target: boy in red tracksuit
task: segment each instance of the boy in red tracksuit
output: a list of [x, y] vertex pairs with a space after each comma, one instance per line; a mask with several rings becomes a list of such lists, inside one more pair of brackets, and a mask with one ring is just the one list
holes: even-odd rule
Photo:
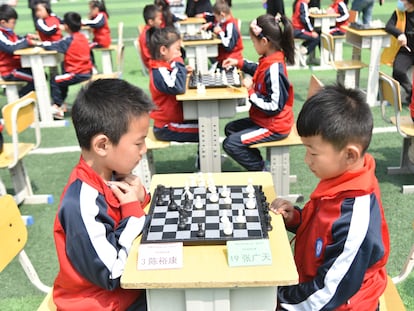
[[101, 79], [91, 83], [82, 89], [78, 95], [72, 110], [73, 122], [81, 150], [81, 157], [71, 174], [62, 194], [54, 225], [54, 237], [60, 268], [53, 287], [53, 298], [58, 310], [79, 310], [122, 311], [127, 310], [146, 311], [145, 291], [141, 290], [129, 290], [120, 288], [120, 281], [133, 240], [141, 233], [146, 223], [144, 208], [149, 202], [150, 198], [139, 178], [130, 173], [139, 162], [147, 150], [145, 143], [150, 120], [149, 113], [154, 107], [147, 95], [140, 89], [121, 79]]
[[83, 34], [79, 32], [81, 27], [81, 18], [79, 14], [75, 12], [69, 12], [64, 15], [64, 26], [69, 35], [61, 40], [54, 42], [43, 42], [43, 47], [47, 50], [55, 50], [65, 55], [63, 65], [64, 72], [50, 80], [51, 92], [53, 103], [53, 110], [54, 118], [59, 119], [64, 119], [64, 108], [62, 107], [67, 96], [69, 86], [87, 80], [91, 77], [92, 65], [88, 40], [86, 38]]
[[342, 27], [348, 25], [349, 16], [349, 12], [346, 3], [342, 0], [333, 0], [332, 4], [330, 6], [329, 10], [330, 10], [334, 13], [340, 14], [338, 15], [340, 16], [336, 17], [336, 22], [335, 26], [330, 29], [330, 34], [335, 35], [342, 35], [347, 31]]
[[106, 9], [104, 0], [93, 0], [89, 2], [90, 13], [89, 15], [90, 19], [82, 21], [82, 24], [88, 26], [92, 28], [94, 37], [90, 47], [92, 48], [97, 47], [101, 47], [106, 48], [110, 46], [111, 42], [111, 37], [109, 25], [108, 23], [109, 15]]
[[243, 58], [242, 52], [243, 50], [243, 45], [241, 33], [238, 25], [238, 21], [232, 16], [230, 7], [227, 2], [223, 1], [217, 1], [213, 7], [213, 11], [215, 18], [215, 23], [208, 23], [202, 26], [203, 29], [207, 29], [212, 28], [213, 31], [221, 41], [219, 48], [217, 59], [218, 64], [217, 64], [219, 68], [222, 67], [222, 63], [225, 59], [232, 58], [242, 62]]
[[182, 102], [177, 101], [176, 94], [184, 94], [186, 86], [187, 70], [181, 58], [181, 42], [180, 35], [174, 27], [166, 27], [159, 29], [153, 28], [151, 36], [150, 49], [152, 58], [149, 62], [150, 85], [149, 87], [152, 98], [157, 108], [151, 112], [151, 117], [154, 121], [153, 131], [156, 138], [164, 141], [195, 142], [199, 142], [198, 128], [198, 124], [193, 122], [184, 122]]
[[299, 285], [278, 287], [278, 310], [357, 310], [373, 311], [378, 310], [380, 297], [386, 288], [387, 278], [386, 265], [389, 254], [389, 234], [382, 206], [378, 182], [375, 176], [375, 159], [366, 152], [372, 136], [373, 120], [370, 108], [366, 103], [364, 95], [358, 90], [346, 89], [341, 86], [327, 86], [306, 101], [297, 119], [297, 130], [306, 149], [305, 162], [320, 181], [309, 200], [302, 209], [283, 199], [273, 201], [270, 208], [274, 213], [282, 215], [287, 229], [296, 234], [294, 256], [299, 276]]
[[28, 35], [24, 37], [17, 36], [14, 32], [14, 30], [18, 16], [17, 12], [10, 6], [5, 4], [0, 6], [0, 74], [3, 80], [10, 81], [25, 81], [28, 83], [18, 91], [20, 97], [35, 89], [34, 88], [33, 78], [30, 68], [21, 68], [20, 56], [14, 54], [15, 51], [21, 49], [29, 47], [33, 44], [31, 37]]
[[151, 54], [149, 48], [150, 38], [150, 34], [148, 30], [153, 27], [160, 28], [162, 21], [162, 14], [159, 8], [152, 4], [144, 6], [143, 15], [146, 24], [140, 34], [138, 38], [138, 42], [140, 47], [141, 54], [141, 58], [146, 68], [149, 68], [149, 61], [151, 58]]
[[44, 0], [36, 3], [36, 15], [37, 19], [35, 23], [37, 32], [38, 31], [41, 41], [59, 41], [62, 37], [61, 28], [60, 30], [61, 21], [56, 15], [52, 13], [49, 1]]

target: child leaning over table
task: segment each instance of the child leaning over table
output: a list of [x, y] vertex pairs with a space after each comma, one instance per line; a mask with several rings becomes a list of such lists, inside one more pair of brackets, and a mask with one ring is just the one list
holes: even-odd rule
[[41, 0], [37, 2], [35, 11], [36, 13], [36, 19], [35, 23], [39, 36], [42, 41], [57, 41], [61, 39], [62, 35], [60, 26], [62, 21], [52, 12], [50, 2], [46, 0]]
[[358, 90], [345, 89], [341, 86], [327, 86], [306, 101], [297, 119], [297, 130], [306, 149], [305, 162], [313, 173], [320, 181], [302, 210], [287, 200], [277, 199], [271, 203], [271, 211], [282, 215], [287, 229], [296, 234], [294, 256], [299, 276], [299, 285], [278, 287], [279, 310], [362, 310], [371, 311], [378, 310], [379, 298], [385, 289], [387, 281], [387, 274], [385, 268], [389, 253], [389, 236], [381, 201], [379, 185], [375, 175], [375, 160], [367, 151], [372, 135], [373, 121], [370, 109], [364, 100], [365, 96]]
[[75, 84], [88, 80], [91, 76], [92, 64], [90, 57], [90, 52], [88, 40], [80, 31], [81, 27], [81, 18], [79, 14], [75, 12], [67, 12], [64, 16], [64, 26], [69, 35], [58, 41], [54, 42], [43, 42], [43, 47], [47, 50], [54, 50], [64, 54], [63, 69], [62, 74], [56, 76], [50, 80], [51, 94], [53, 102], [52, 111], [55, 119], [63, 119], [66, 108], [66, 104], [64, 102], [67, 96], [69, 86]]
[[343, 0], [332, 0], [332, 4], [330, 6], [328, 10], [328, 13], [336, 13], [340, 15], [336, 17], [336, 23], [334, 27], [331, 27], [329, 33], [333, 35], [342, 35], [346, 33], [345, 29], [343, 29], [343, 26], [347, 26], [348, 24], [349, 17], [349, 13], [346, 2]]
[[0, 6], [0, 74], [2, 79], [6, 81], [24, 81], [28, 83], [20, 89], [19, 94], [20, 97], [35, 89], [34, 88], [33, 78], [30, 68], [21, 68], [20, 56], [14, 55], [14, 51], [32, 46], [34, 42], [32, 40], [33, 36], [29, 35], [25, 37], [21, 37], [15, 34], [14, 31], [18, 15], [15, 9], [8, 5], [5, 4]]
[[249, 171], [261, 171], [265, 169], [265, 164], [259, 150], [255, 148], [249, 148], [251, 144], [280, 140], [289, 135], [294, 119], [292, 108], [294, 99], [293, 88], [288, 79], [286, 68], [285, 59], [290, 63], [294, 63], [294, 46], [292, 25], [287, 17], [262, 15], [252, 22], [250, 26], [250, 36], [256, 51], [260, 56], [259, 64], [231, 58], [224, 60], [223, 67], [228, 68], [232, 66], [236, 66], [246, 73], [253, 75], [253, 79], [247, 78], [243, 80], [243, 85], [247, 88], [251, 105], [248, 118], [233, 121], [227, 124], [225, 128], [226, 139], [222, 142], [224, 150], [235, 160]]
[[141, 290], [129, 290], [120, 288], [120, 279], [133, 241], [141, 232], [147, 220], [143, 209], [150, 199], [139, 178], [131, 174], [132, 169], [138, 164], [146, 150], [145, 138], [149, 127], [149, 113], [154, 107], [147, 95], [140, 89], [120, 79], [101, 79], [89, 84], [79, 92], [72, 110], [73, 122], [81, 150], [80, 162], [74, 168], [64, 189], [54, 224], [54, 235], [60, 268], [53, 289], [53, 297], [58, 310], [146, 310], [145, 292]]

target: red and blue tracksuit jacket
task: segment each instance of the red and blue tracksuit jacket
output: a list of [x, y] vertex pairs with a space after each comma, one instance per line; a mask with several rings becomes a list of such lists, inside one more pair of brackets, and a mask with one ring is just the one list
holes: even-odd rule
[[336, 30], [336, 31], [340, 30], [338, 31], [347, 32], [341, 27], [349, 25], [348, 24], [349, 16], [349, 12], [346, 3], [342, 0], [334, 0], [336, 1], [332, 3], [330, 7], [339, 15], [336, 19], [336, 24], [334, 29], [331, 29], [331, 32]]
[[108, 16], [105, 12], [101, 12], [96, 16], [94, 16], [91, 20], [83, 21], [83, 24], [89, 26], [93, 29], [93, 34], [94, 36], [93, 41], [95, 45], [106, 48], [110, 46], [111, 42], [111, 37], [110, 30], [108, 22]]
[[31, 44], [29, 39], [24, 37], [20, 37], [16, 35], [12, 29], [7, 29], [0, 26], [0, 72], [1, 76], [7, 76], [11, 74], [15, 69], [21, 69], [20, 56], [12, 54], [17, 50], [29, 47]]
[[292, 22], [294, 29], [306, 34], [311, 35], [311, 33], [314, 29], [314, 28], [310, 20], [309, 14], [308, 5], [305, 1], [301, 0], [297, 0], [295, 4], [293, 13], [292, 18]]
[[380, 197], [380, 192], [378, 182], [375, 176], [375, 160], [367, 153], [364, 157], [364, 167], [358, 170], [346, 172], [338, 177], [320, 181], [303, 210], [296, 208], [295, 217], [292, 222], [286, 224], [287, 229], [296, 233], [294, 257], [299, 276], [299, 285], [278, 287], [278, 299], [281, 310], [360, 310], [373, 311], [377, 309], [380, 297], [386, 287], [387, 275], [385, 267], [389, 254], [389, 234]]
[[88, 41], [84, 35], [80, 32], [76, 32], [69, 35], [58, 41], [52, 42], [43, 42], [43, 47], [47, 50], [55, 50], [60, 53], [64, 54], [64, 69], [66, 73], [81, 74], [87, 74], [91, 73], [92, 67], [92, 63], [90, 57], [90, 50]]
[[38, 31], [40, 39], [43, 41], [57, 41], [61, 39], [62, 39], [62, 35], [61, 31], [59, 27], [61, 23], [61, 21], [56, 15], [52, 14], [45, 19], [37, 19], [36, 22], [36, 30]]
[[151, 59], [151, 55], [149, 49], [149, 39], [150, 41], [148, 30], [152, 27], [148, 25], [145, 25], [138, 39], [138, 43], [140, 47], [141, 54], [141, 58], [146, 68], [149, 68], [149, 60]]
[[254, 87], [249, 90], [249, 99], [251, 106], [249, 113], [249, 117], [254, 123], [275, 133], [284, 134], [289, 134], [294, 121], [293, 109], [294, 94], [292, 85], [289, 81], [286, 69], [284, 52], [278, 51], [268, 56], [261, 57], [258, 64], [244, 60], [239, 62], [238, 66], [243, 71], [252, 75]]
[[150, 199], [147, 193], [144, 202], [133, 202], [121, 205], [104, 180], [81, 158], [73, 170], [61, 197], [60, 205], [54, 222], [54, 236], [60, 268], [53, 287], [54, 302], [59, 310], [125, 310], [141, 295], [141, 290], [128, 290], [120, 288], [120, 279], [133, 241], [142, 231], [146, 222], [146, 216], [143, 209], [148, 204]]
[[182, 103], [176, 100], [176, 95], [185, 93], [187, 71], [184, 64], [178, 60], [171, 63], [164, 61], [151, 59], [149, 62], [150, 86], [149, 88], [154, 102], [157, 108], [151, 112], [150, 116], [154, 121], [154, 126], [160, 128], [161, 128], [172, 123], [183, 123], [183, 114]]

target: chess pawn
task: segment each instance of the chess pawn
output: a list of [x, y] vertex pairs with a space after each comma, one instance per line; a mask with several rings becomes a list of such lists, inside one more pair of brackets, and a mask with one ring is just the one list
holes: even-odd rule
[[223, 210], [222, 214], [222, 218], [221, 216], [220, 220], [223, 224], [230, 223], [229, 217], [227, 215], [227, 211], [225, 210]]
[[217, 193], [218, 192], [213, 192], [211, 193], [209, 198], [210, 202], [215, 203], [217, 203], [219, 201], [219, 197]]
[[226, 223], [224, 224], [223, 233], [226, 235], [232, 235], [233, 231], [233, 228], [231, 223], [229, 222], [230, 223]]
[[236, 217], [236, 222], [239, 223], [244, 223], [246, 222], [246, 218], [243, 213], [243, 209], [240, 208], [238, 211], [238, 215]]
[[223, 197], [228, 197], [230, 194], [230, 192], [226, 185], [223, 185], [221, 193], [222, 198]]
[[195, 200], [194, 202], [194, 206], [196, 209], [200, 209], [203, 208], [203, 204], [201, 198], [201, 196], [199, 195], [197, 195]]
[[254, 209], [256, 206], [256, 200], [253, 198], [248, 198], [248, 199], [246, 203], [246, 208], [249, 209]]
[[204, 237], [205, 235], [205, 230], [203, 229], [203, 225], [202, 223], [198, 223], [198, 226], [197, 237]]

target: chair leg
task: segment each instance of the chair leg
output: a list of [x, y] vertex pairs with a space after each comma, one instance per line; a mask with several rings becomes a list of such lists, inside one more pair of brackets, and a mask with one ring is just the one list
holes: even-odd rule
[[102, 56], [101, 54], [102, 60], [102, 69], [104, 74], [109, 74], [113, 72], [112, 59], [111, 52], [110, 50], [104, 51], [102, 51]]
[[401, 282], [407, 278], [407, 277], [414, 268], [414, 245], [413, 245], [406, 262], [400, 274], [400, 275], [397, 276], [391, 279], [396, 284]]
[[18, 85], [7, 85], [6, 88], [6, 92], [7, 102], [10, 103], [15, 101], [19, 99], [18, 89], [19, 89]]
[[396, 174], [411, 174], [413, 173], [409, 168], [408, 150], [411, 144], [412, 137], [408, 137], [407, 138], [403, 138], [403, 145], [401, 151], [400, 162], [400, 166], [398, 167], [388, 167], [387, 170], [387, 174], [393, 175]]
[[29, 258], [23, 249], [19, 254], [18, 258], [21, 265], [27, 276], [33, 285], [35, 286], [41, 291], [45, 293], [49, 293], [51, 291], [51, 287], [50, 287], [46, 285], [39, 279], [38, 275]]

